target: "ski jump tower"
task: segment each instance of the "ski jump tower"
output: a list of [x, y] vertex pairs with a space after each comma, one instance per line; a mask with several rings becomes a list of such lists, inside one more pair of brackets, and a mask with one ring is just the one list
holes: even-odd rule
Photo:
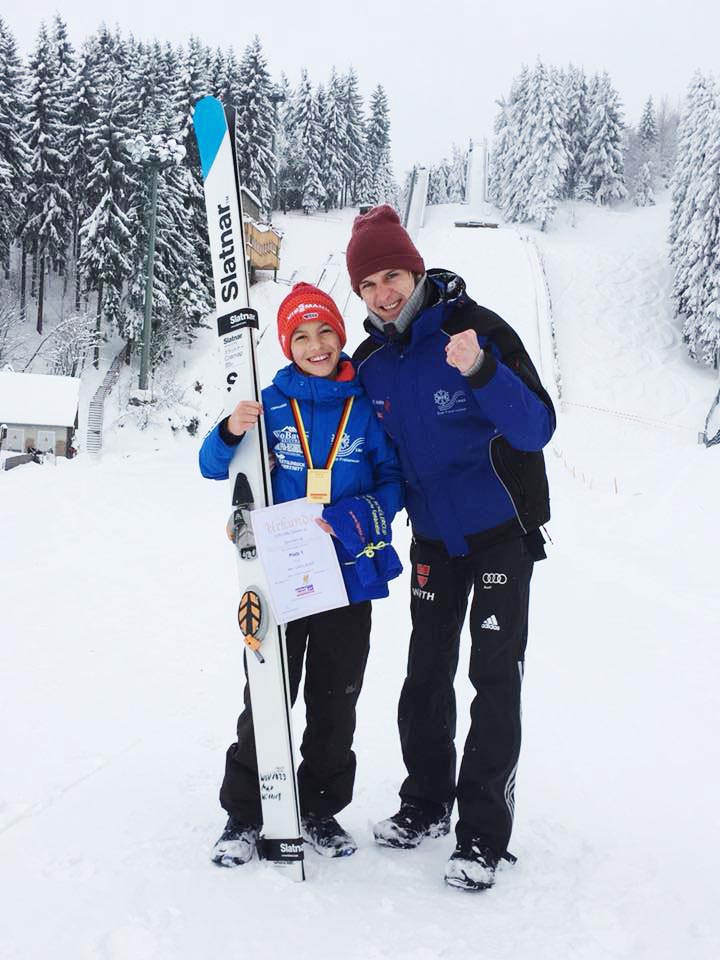
[[469, 145], [465, 203], [469, 205], [471, 212], [480, 212], [480, 205], [488, 201], [488, 189], [489, 157], [487, 139], [481, 140], [471, 140]]
[[403, 221], [403, 225], [413, 240], [417, 239], [420, 228], [424, 225], [424, 218], [429, 182], [429, 171], [426, 167], [415, 166], [413, 170], [409, 195]]

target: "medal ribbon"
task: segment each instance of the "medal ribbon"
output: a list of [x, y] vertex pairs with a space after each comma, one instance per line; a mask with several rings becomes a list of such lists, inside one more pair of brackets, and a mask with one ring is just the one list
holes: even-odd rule
[[[349, 397], [345, 402], [333, 443], [330, 449], [324, 469], [329, 471], [334, 464], [349, 418], [355, 397]], [[295, 398], [291, 398], [290, 402], [299, 438], [308, 469], [314, 469], [307, 435], [302, 418], [298, 402]]]

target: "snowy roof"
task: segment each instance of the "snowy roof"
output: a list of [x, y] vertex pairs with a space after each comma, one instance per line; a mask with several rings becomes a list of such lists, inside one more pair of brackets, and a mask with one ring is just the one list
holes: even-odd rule
[[73, 426], [79, 402], [80, 379], [63, 376], [30, 374], [10, 372], [0, 372], [0, 423], [15, 424], [33, 424], [53, 426]]

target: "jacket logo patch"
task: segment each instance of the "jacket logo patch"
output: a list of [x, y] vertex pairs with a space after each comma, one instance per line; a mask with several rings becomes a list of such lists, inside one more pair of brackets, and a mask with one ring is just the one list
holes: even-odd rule
[[437, 415], [442, 415], [455, 412], [460, 412], [464, 410], [468, 399], [466, 394], [460, 390], [457, 391], [451, 396], [448, 391], [440, 389], [434, 392], [434, 400], [437, 410]]
[[482, 576], [482, 582], [485, 589], [490, 589], [494, 585], [503, 585], [507, 584], [508, 579], [506, 574], [502, 573], [493, 573], [485, 572]]
[[278, 430], [272, 431], [277, 441], [273, 450], [281, 469], [296, 471], [305, 470], [304, 456], [296, 428], [292, 426], [286, 426]]
[[419, 587], [425, 587], [428, 581], [430, 573], [430, 565], [417, 563], [416, 566], [416, 576]]
[[[363, 446], [365, 442], [365, 437], [359, 437], [352, 442], [348, 433], [344, 433], [340, 445], [337, 455], [337, 459], [353, 463], [359, 463], [358, 459], [354, 458], [354, 454], [361, 454], [363, 451]], [[331, 441], [334, 441], [335, 436], [333, 433]]]

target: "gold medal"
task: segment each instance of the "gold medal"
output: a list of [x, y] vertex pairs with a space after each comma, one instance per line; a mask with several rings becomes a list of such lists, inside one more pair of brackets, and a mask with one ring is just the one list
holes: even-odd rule
[[331, 469], [307, 469], [307, 486], [306, 490], [308, 500], [315, 503], [329, 504], [331, 500]]

